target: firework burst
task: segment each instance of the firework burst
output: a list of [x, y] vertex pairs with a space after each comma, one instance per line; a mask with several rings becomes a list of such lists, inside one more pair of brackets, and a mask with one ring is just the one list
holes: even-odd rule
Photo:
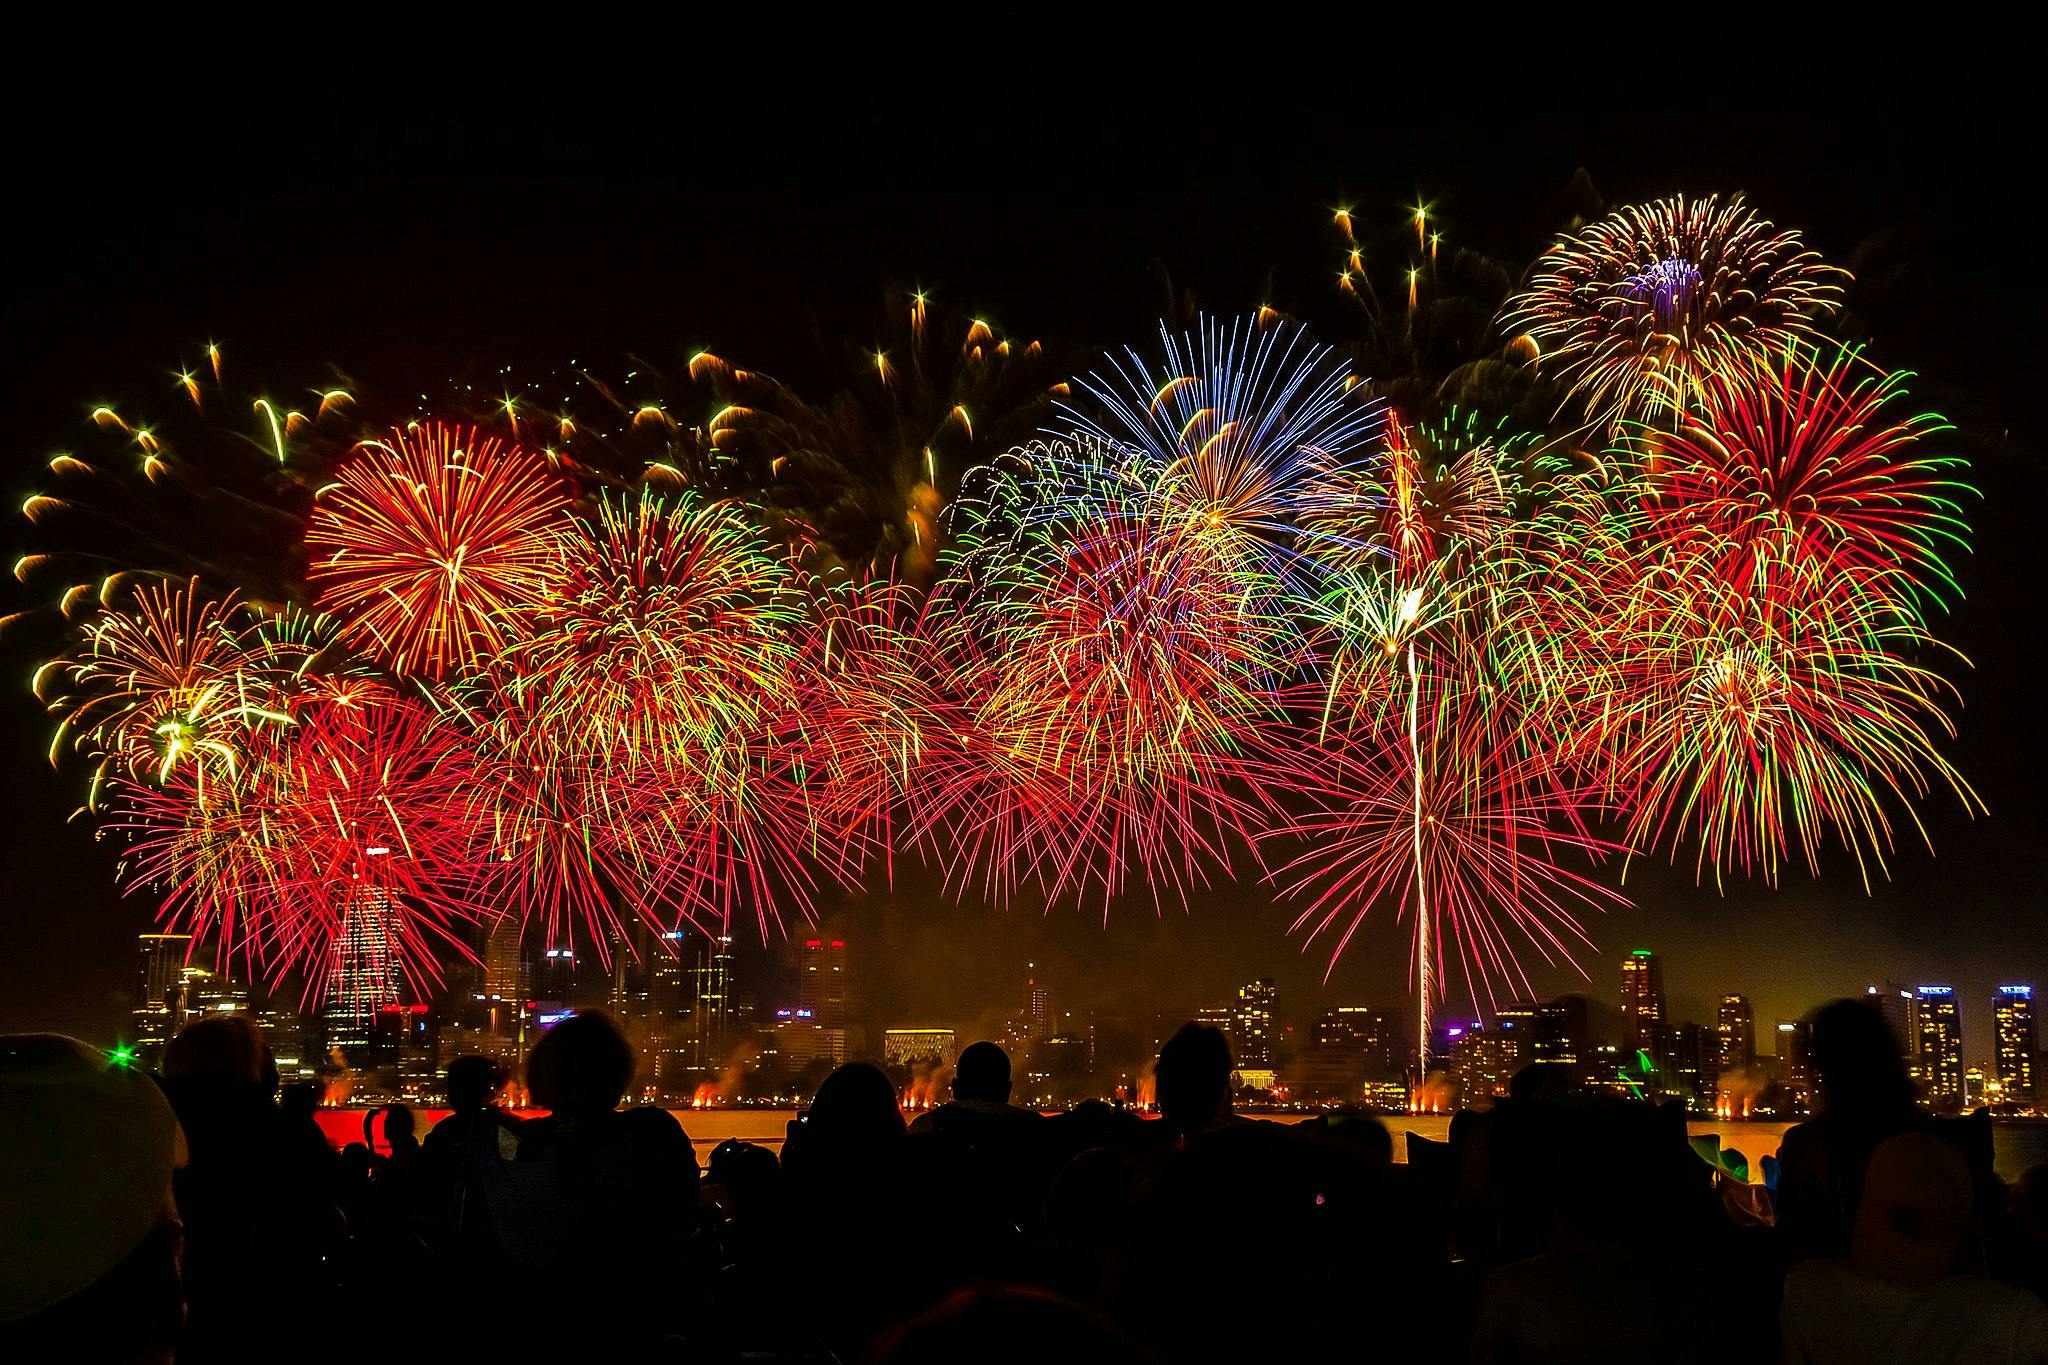
[[1921, 439], [1946, 428], [1937, 417], [1900, 415], [1902, 377], [1869, 371], [1852, 352], [1824, 361], [1797, 349], [1784, 354], [1767, 379], [1713, 380], [1698, 414], [1642, 443], [1643, 467], [1617, 498], [1579, 507], [1565, 539], [1575, 553], [1555, 558], [1529, 602], [1528, 637], [1548, 663], [1556, 716], [1567, 717], [1558, 745], [1624, 815], [1632, 843], [1672, 850], [1697, 837], [1699, 871], [1755, 873], [1773, 882], [1790, 850], [1814, 872], [1830, 832], [1855, 857], [1867, 880], [1893, 849], [1892, 815], [1944, 785], [1974, 810], [1977, 798], [1938, 750], [1936, 735], [1952, 735], [1953, 688], [1920, 659], [1938, 649], [1919, 612], [1950, 580], [1938, 550], [1963, 543], [1954, 459], [1920, 450]]
[[481, 667], [504, 641], [519, 613], [537, 604], [543, 593], [566, 498], [545, 461], [519, 447], [457, 428], [428, 424], [363, 444], [320, 495], [305, 535], [320, 607], [339, 616], [350, 636], [396, 673], [436, 679]]
[[463, 952], [461, 926], [495, 917], [483, 811], [485, 786], [466, 737], [427, 708], [373, 686], [359, 689], [346, 701], [321, 699], [249, 755], [237, 780], [200, 785], [192, 773], [175, 771], [163, 786], [116, 779], [106, 828], [132, 840], [121, 869], [128, 889], [159, 894], [163, 922], [218, 944], [223, 962], [242, 957], [274, 982], [290, 971], [302, 974], [308, 1000], [322, 997], [331, 973], [351, 970], [366, 942], [389, 976], [384, 985], [423, 991], [439, 979], [442, 952]]
[[1718, 580], [1731, 583], [1783, 581], [1775, 566], [1790, 566], [1832, 598], [1876, 599], [1893, 616], [1912, 617], [1931, 592], [1955, 587], [1939, 550], [1967, 546], [1959, 501], [1969, 490], [1953, 478], [1963, 461], [1923, 451], [1922, 442], [1951, 428], [1940, 417], [1904, 410], [1906, 374], [1876, 372], [1853, 350], [1843, 350], [1826, 362], [1810, 349], [1791, 347], [1754, 383], [1716, 374], [1704, 384], [1701, 414], [1648, 443], [1647, 496], [1639, 538], [1675, 561], [1697, 561]]
[[[1072, 448], [1083, 455], [1115, 454], [1127, 472], [1162, 496], [1193, 530], [1215, 541], [1212, 552], [1223, 562], [1255, 568], [1279, 580], [1317, 565], [1319, 558], [1301, 553], [1303, 497], [1314, 477], [1360, 459], [1380, 429], [1381, 409], [1358, 392], [1349, 370], [1296, 323], [1204, 320], [1185, 334], [1161, 327], [1163, 360], [1155, 365], [1133, 350], [1082, 381], [1080, 389], [1091, 402], [1060, 405], [1073, 424]], [[1085, 499], [1100, 479], [1085, 470], [1076, 491]]]
[[1155, 891], [1188, 888], [1228, 861], [1228, 835], [1243, 833], [1255, 809], [1270, 801], [1279, 766], [1270, 762], [1284, 718], [1270, 686], [1289, 669], [1287, 633], [1250, 606], [1278, 599], [1276, 586], [1221, 558], [1206, 525], [1189, 525], [1186, 509], [1139, 490], [1128, 490], [1119, 505], [1092, 499], [1081, 518], [1057, 522], [1026, 517], [1001, 551], [968, 560], [989, 576], [965, 587], [970, 605], [959, 621], [951, 657], [964, 682], [970, 713], [967, 742], [952, 771], [929, 788], [945, 818], [961, 881], [978, 880], [1004, 895], [1022, 878], [1035, 881], [1051, 902], [1100, 890], [1106, 904], [1138, 870]]
[[790, 871], [805, 842], [799, 830], [802, 790], [778, 733], [797, 705], [792, 629], [800, 614], [789, 568], [732, 503], [661, 499], [644, 490], [563, 533], [539, 603], [519, 616], [478, 703], [506, 768], [500, 837], [525, 911], [559, 943], [584, 926], [601, 953], [620, 926], [615, 904], [665, 930], [683, 921], [720, 930], [743, 900], [768, 928], [777, 917], [769, 884]]
[[1740, 380], [1784, 345], [1808, 337], [1813, 319], [1836, 304], [1845, 275], [1805, 248], [1797, 231], [1781, 231], [1749, 210], [1740, 197], [1673, 198], [1621, 209], [1561, 239], [1533, 268], [1528, 289], [1509, 302], [1503, 321], [1508, 330], [1531, 338], [1551, 375], [1568, 388], [1595, 421], [1650, 420], [1695, 408], [1712, 379]]

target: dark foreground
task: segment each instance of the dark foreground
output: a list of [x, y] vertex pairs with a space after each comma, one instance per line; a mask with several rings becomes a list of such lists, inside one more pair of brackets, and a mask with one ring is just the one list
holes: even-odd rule
[[526, 1083], [546, 1116], [521, 1120], [494, 1105], [502, 1080], [481, 1057], [450, 1069], [450, 1115], [420, 1137], [401, 1110], [389, 1116], [390, 1155], [329, 1147], [303, 1094], [279, 1097], [260, 1033], [232, 1018], [193, 1026], [167, 1049], [160, 1083], [46, 1036], [0, 1039], [1, 1210], [0, 1359], [221, 1361], [550, 1357], [675, 1361], [921, 1361], [1584, 1360], [2048, 1360], [2048, 1168], [2032, 1168], [2009, 1186], [1994, 1174], [1989, 1123], [1921, 1115], [1873, 1011], [1838, 1004], [1815, 1020], [1826, 1113], [1785, 1133], [1771, 1188], [1725, 1180], [1693, 1146], [1679, 1109], [1571, 1098], [1540, 1065], [1517, 1076], [1514, 1097], [1452, 1122], [1447, 1143], [1412, 1142], [1403, 1165], [1377, 1119], [1334, 1115], [1287, 1126], [1233, 1116], [1222, 1035], [1190, 1027], [1160, 1054], [1156, 1123], [1095, 1104], [1050, 1118], [1008, 1106], [1008, 1058], [986, 1043], [961, 1056], [953, 1102], [906, 1125], [884, 1074], [856, 1063], [833, 1074], [775, 1151], [727, 1140], [702, 1167], [676, 1116], [655, 1108], [618, 1109], [633, 1058], [602, 1015], [577, 1016], [546, 1034], [528, 1061]]

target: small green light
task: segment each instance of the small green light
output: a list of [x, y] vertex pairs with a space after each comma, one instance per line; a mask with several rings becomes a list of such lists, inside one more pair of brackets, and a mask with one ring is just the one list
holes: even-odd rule
[[136, 1053], [135, 1049], [126, 1045], [118, 1045], [110, 1052], [110, 1061], [114, 1066], [124, 1068], [132, 1066], [136, 1059]]

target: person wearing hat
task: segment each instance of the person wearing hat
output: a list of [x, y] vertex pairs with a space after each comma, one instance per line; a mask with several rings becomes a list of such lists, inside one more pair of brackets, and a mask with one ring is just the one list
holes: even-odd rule
[[150, 1077], [75, 1039], [53, 1034], [0, 1035], [0, 1358], [15, 1361], [167, 1362], [173, 1359], [184, 1315], [180, 1271], [183, 1235], [171, 1182], [186, 1153], [182, 1131], [168, 1101]]

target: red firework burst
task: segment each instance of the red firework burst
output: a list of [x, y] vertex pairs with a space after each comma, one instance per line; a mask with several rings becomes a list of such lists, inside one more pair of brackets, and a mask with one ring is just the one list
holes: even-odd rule
[[238, 781], [201, 784], [178, 773], [163, 787], [121, 782], [109, 826], [134, 840], [121, 869], [127, 889], [159, 893], [163, 921], [215, 943], [223, 963], [240, 955], [274, 982], [288, 971], [302, 974], [307, 999], [325, 998], [333, 974], [359, 1007], [374, 1008], [406, 986], [418, 994], [440, 979], [439, 954], [444, 947], [465, 953], [459, 927], [493, 917], [482, 777], [466, 736], [418, 703], [365, 687], [352, 701], [316, 701], [246, 764]]
[[885, 579], [824, 581], [809, 580], [809, 609], [796, 634], [797, 650], [792, 672], [797, 694], [785, 726], [787, 742], [797, 746], [810, 818], [821, 852], [843, 880], [856, 876], [868, 857], [880, 852], [893, 875], [894, 838], [904, 805], [919, 801], [927, 766], [943, 767], [966, 721], [951, 689], [941, 630], [925, 596]]
[[1562, 786], [1549, 762], [1521, 751], [1522, 737], [1485, 692], [1441, 680], [1424, 684], [1414, 737], [1387, 726], [1343, 734], [1301, 767], [1309, 779], [1307, 812], [1276, 822], [1263, 836], [1305, 840], [1309, 846], [1273, 874], [1289, 895], [1309, 900], [1292, 927], [1310, 938], [1329, 935], [1331, 969], [1375, 906], [1392, 906], [1412, 923], [1418, 912], [1429, 941], [1416, 964], [1425, 994], [1439, 992], [1446, 948], [1454, 953], [1471, 999], [1493, 1001], [1496, 981], [1530, 990], [1518, 945], [1529, 944], [1546, 963], [1573, 962], [1576, 951], [1593, 946], [1577, 916], [1628, 905], [1625, 899], [1565, 862], [1581, 859], [1588, 871], [1617, 846], [1590, 833], [1582, 822], [1583, 796]]
[[566, 497], [546, 461], [522, 448], [461, 428], [430, 423], [363, 444], [319, 495], [305, 538], [312, 560], [308, 571], [322, 607], [339, 615], [352, 637], [398, 674], [436, 678], [474, 669], [503, 642], [517, 615], [538, 601], [545, 589]]
[[1675, 561], [1697, 561], [1698, 568], [1729, 584], [1785, 583], [1788, 568], [1837, 599], [1873, 596], [1901, 615], [1910, 615], [1931, 582], [1954, 583], [1937, 553], [1940, 543], [1965, 544], [1958, 497], [1968, 490], [1950, 477], [1961, 461], [1920, 451], [1922, 439], [1950, 428], [1938, 416], [1900, 412], [1905, 375], [1879, 373], [1847, 349], [1826, 363], [1804, 348], [1788, 348], [1764, 378], [1738, 381], [1717, 373], [1704, 384], [1701, 412], [1650, 445], [1642, 534]]
[[1268, 590], [1217, 556], [1213, 539], [1168, 514], [1139, 510], [1033, 538], [1007, 571], [1017, 579], [955, 623], [948, 665], [962, 681], [970, 716], [960, 746], [922, 787], [920, 834], [942, 827], [950, 879], [1004, 896], [1028, 879], [1053, 902], [1101, 892], [1105, 906], [1139, 872], [1156, 900], [1206, 882], [1211, 869], [1229, 867], [1231, 834], [1243, 834], [1287, 779], [1275, 759], [1284, 720], [1267, 682], [1284, 671], [1274, 657], [1279, 630], [1245, 605]]

